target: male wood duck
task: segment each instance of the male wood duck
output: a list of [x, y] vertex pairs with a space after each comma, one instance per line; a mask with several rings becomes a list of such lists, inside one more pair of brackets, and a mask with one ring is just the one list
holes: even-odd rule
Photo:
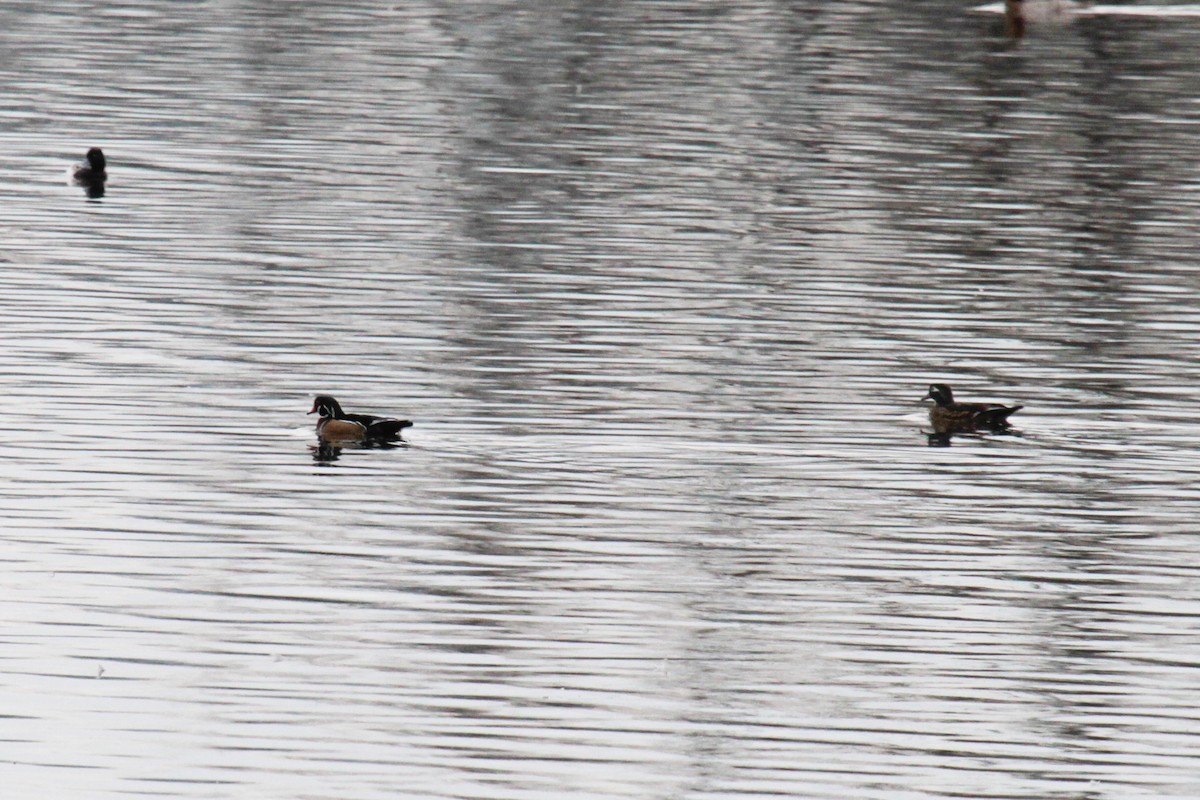
[[921, 400], [932, 399], [936, 404], [930, 408], [929, 417], [936, 434], [963, 433], [982, 430], [1001, 431], [1009, 428], [1008, 417], [1023, 407], [1019, 405], [1010, 407], [998, 404], [955, 402], [951, 387], [945, 384], [931, 384], [927, 395]]
[[412, 425], [411, 421], [361, 414], [346, 414], [336, 399], [327, 395], [320, 395], [315, 398], [313, 406], [309, 413], [320, 413], [316, 428], [318, 436], [327, 441], [352, 442], [390, 442], [400, 440], [402, 430]]

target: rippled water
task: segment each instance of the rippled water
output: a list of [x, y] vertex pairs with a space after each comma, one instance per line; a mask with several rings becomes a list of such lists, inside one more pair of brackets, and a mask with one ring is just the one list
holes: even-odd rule
[[[1, 165], [9, 180], [0, 215], [0, 380], [10, 417], [0, 469], [4, 572], [0, 780], [12, 796], [247, 798], [1193, 798], [1200, 794], [1200, 543], [1197, 539], [1200, 358], [1198, 18], [1102, 13], [1006, 38], [1001, 19], [956, 2], [163, 3], [147, 2], [11, 4], [0, 10]], [[320, 450], [305, 412], [318, 392], [334, 393], [348, 408], [414, 418], [405, 448]], [[1011, 435], [962, 436], [932, 448], [920, 396], [937, 379], [964, 397], [1024, 404]], [[98, 200], [67, 181], [67, 167], [93, 145], [108, 153], [110, 179]]]

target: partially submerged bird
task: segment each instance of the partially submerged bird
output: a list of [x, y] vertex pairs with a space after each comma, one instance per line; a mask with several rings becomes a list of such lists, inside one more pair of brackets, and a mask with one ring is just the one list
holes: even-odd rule
[[71, 174], [75, 183], [84, 187], [89, 198], [96, 199], [103, 197], [105, 193], [105, 185], [107, 178], [105, 157], [101, 149], [97, 147], [89, 149], [86, 156], [87, 164], [77, 166]]
[[102, 184], [107, 179], [106, 168], [106, 159], [102, 150], [97, 147], [91, 147], [86, 154], [87, 165], [77, 166], [73, 172], [73, 178], [75, 182], [84, 185]]
[[337, 400], [330, 395], [320, 395], [315, 398], [313, 406], [309, 413], [320, 413], [316, 428], [317, 435], [325, 441], [387, 443], [401, 440], [401, 430], [414, 424], [410, 421], [364, 414], [351, 414], [345, 413]]
[[921, 400], [932, 399], [936, 404], [929, 409], [929, 417], [936, 434], [963, 433], [981, 431], [1003, 431], [1009, 428], [1008, 417], [1023, 407], [984, 403], [955, 402], [950, 385], [942, 384], [931, 384], [926, 396]]

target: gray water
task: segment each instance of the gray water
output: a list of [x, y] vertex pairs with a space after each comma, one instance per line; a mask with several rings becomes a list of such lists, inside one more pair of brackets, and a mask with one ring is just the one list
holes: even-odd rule
[[[999, 18], [950, 0], [523, 2], [144, 2], [7, 4], [0, 11], [0, 384], [8, 420], [0, 451], [0, 795], [7, 798], [841, 798], [1194, 798], [1200, 794], [1200, 265], [1200, 18], [1099, 14], [1007, 39]], [[413, 418], [406, 447], [319, 449], [307, 412], [317, 392], [334, 393], [349, 409]], [[931, 381], [950, 382], [963, 398], [1022, 403], [1013, 433], [930, 441], [921, 396]], [[91, 145], [106, 149], [110, 180], [92, 200], [66, 174]]]

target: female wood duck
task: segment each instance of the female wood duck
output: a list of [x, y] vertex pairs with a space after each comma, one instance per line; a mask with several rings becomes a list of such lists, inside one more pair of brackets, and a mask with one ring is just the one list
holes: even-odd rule
[[401, 440], [401, 430], [412, 425], [411, 421], [361, 414], [346, 414], [336, 399], [327, 395], [320, 395], [315, 398], [313, 406], [309, 413], [320, 413], [316, 428], [318, 436], [327, 441], [354, 442], [388, 442]]
[[1024, 407], [1019, 405], [1011, 407], [997, 404], [956, 402], [953, 397], [951, 387], [945, 384], [931, 384], [927, 395], [921, 400], [932, 399], [936, 404], [929, 410], [929, 417], [936, 434], [962, 433], [982, 430], [1001, 431], [1010, 428], [1007, 417]]

